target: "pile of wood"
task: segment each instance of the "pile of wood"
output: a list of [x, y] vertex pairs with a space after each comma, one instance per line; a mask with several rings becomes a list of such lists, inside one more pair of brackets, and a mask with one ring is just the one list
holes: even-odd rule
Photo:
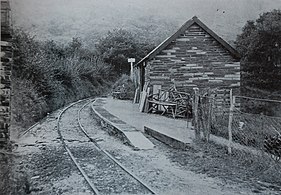
[[174, 118], [177, 117], [183, 117], [181, 118], [191, 117], [192, 113], [192, 102], [191, 95], [188, 93], [177, 91], [176, 87], [174, 86], [167, 90], [163, 90], [161, 89], [157, 86], [153, 86], [152, 93], [150, 87], [145, 86], [143, 91], [141, 94], [140, 102], [140, 106], [139, 107], [141, 112], [145, 112], [160, 113], [163, 115], [166, 114], [170, 115], [171, 114]]

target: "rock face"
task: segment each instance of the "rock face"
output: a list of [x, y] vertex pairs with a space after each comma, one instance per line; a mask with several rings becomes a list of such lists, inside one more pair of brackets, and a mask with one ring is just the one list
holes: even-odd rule
[[9, 140], [9, 131], [11, 114], [10, 109], [10, 103], [11, 81], [11, 77], [12, 55], [11, 32], [10, 10], [9, 1], [7, 0], [1, 0], [1, 57], [0, 76], [1, 80], [0, 81], [0, 148], [7, 147]]

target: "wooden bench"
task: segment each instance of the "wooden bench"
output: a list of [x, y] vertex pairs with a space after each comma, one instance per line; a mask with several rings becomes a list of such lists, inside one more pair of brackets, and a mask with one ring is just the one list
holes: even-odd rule
[[[168, 102], [152, 100], [148, 100], [149, 104], [149, 108], [148, 112], [157, 111], [161, 110], [162, 112], [161, 116], [162, 115], [166, 114], [164, 113], [169, 113], [169, 110], [171, 110], [173, 117], [174, 119], [176, 116], [177, 104]], [[163, 110], [159, 109], [159, 105], [162, 109], [163, 107]]]
[[121, 92], [119, 91], [114, 91], [113, 93], [112, 91], [112, 96], [115, 100], [115, 98], [120, 99], [121, 99]]
[[112, 92], [112, 96], [115, 100], [115, 98], [120, 99], [124, 99], [126, 95], [126, 91], [124, 85], [120, 86], [119, 86]]

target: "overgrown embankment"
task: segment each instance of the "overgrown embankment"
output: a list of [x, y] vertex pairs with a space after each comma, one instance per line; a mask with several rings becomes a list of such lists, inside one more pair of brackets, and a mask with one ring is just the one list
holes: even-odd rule
[[111, 84], [114, 76], [111, 73], [110, 65], [106, 64], [93, 52], [84, 48], [79, 39], [75, 38], [68, 45], [59, 45], [52, 41], [41, 42], [36, 40], [28, 34], [21, 31], [16, 31], [14, 35], [14, 59], [12, 85], [12, 125], [19, 130], [30, 126], [34, 123], [43, 118], [48, 113], [76, 100], [105, 93]]

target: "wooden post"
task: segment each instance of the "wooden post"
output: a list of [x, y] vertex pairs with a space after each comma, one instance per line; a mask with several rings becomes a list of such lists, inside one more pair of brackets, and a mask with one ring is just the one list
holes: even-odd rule
[[140, 97], [139, 87], [137, 87], [135, 91], [134, 98], [133, 102], [134, 104], [139, 103], [139, 95]]
[[145, 83], [145, 67], [146, 65], [144, 61], [142, 65], [140, 65], [140, 91], [143, 91]]
[[195, 138], [196, 140], [200, 140], [200, 131], [199, 127], [198, 112], [199, 95], [199, 88], [193, 88], [194, 92], [194, 100], [193, 105], [194, 109], [193, 107], [194, 117], [194, 122], [195, 134]]
[[186, 101], [186, 107], [187, 111], [186, 109], [187, 115], [187, 127], [188, 129], [192, 129], [192, 111], [193, 109], [191, 104], [190, 106], [190, 102], [193, 103], [190, 101], [193, 101], [189, 99], [187, 100]]
[[129, 58], [128, 61], [130, 64], [131, 69], [130, 70], [130, 77], [131, 81], [135, 82], [134, 81], [134, 72], [133, 68], [134, 70], [133, 63], [135, 62], [135, 58]]
[[211, 129], [211, 124], [212, 110], [213, 102], [211, 92], [209, 88], [208, 93], [208, 110], [207, 121], [206, 134], [205, 138], [207, 142], [209, 141]]
[[146, 93], [147, 94], [144, 105], [144, 112], [147, 113], [149, 109], [149, 104], [148, 99], [147, 99], [150, 94], [150, 87], [148, 87]]
[[229, 139], [228, 148], [228, 153], [231, 154], [232, 152], [232, 127], [233, 114], [234, 106], [234, 101], [232, 93], [232, 88], [230, 91], [230, 110], [229, 115], [228, 130]]

